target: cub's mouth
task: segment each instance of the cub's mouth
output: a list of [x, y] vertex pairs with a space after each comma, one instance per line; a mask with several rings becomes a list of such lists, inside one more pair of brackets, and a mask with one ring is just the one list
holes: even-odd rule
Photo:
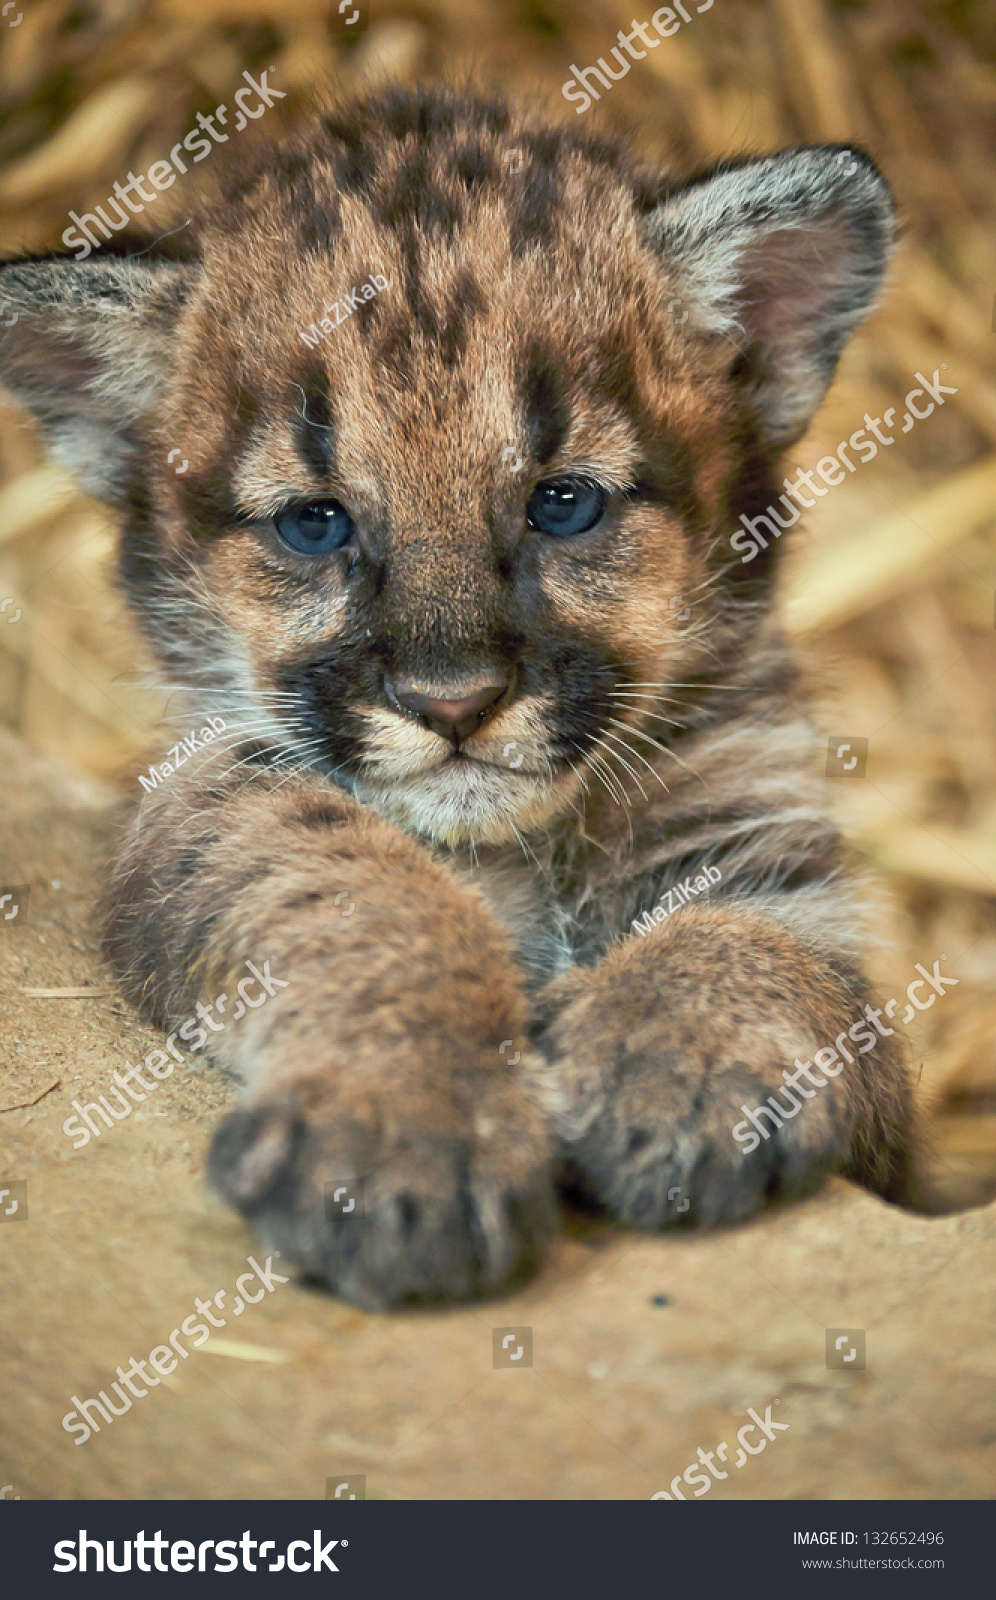
[[394, 823], [450, 846], [477, 843], [498, 844], [513, 841], [523, 831], [542, 826], [569, 804], [580, 783], [570, 763], [557, 758], [549, 720], [549, 696], [539, 694], [513, 699], [494, 680], [466, 695], [450, 697], [444, 713], [423, 701], [440, 699], [408, 690], [398, 712], [390, 703], [365, 711], [365, 753], [355, 781], [355, 795]]
[[569, 804], [580, 786], [576, 772], [551, 765], [545, 770], [525, 770], [462, 751], [448, 753], [434, 764], [400, 778], [379, 777], [366, 771], [355, 784], [356, 797], [396, 825], [451, 847], [474, 844], [501, 844], [514, 841], [524, 832], [542, 826]]
[[551, 695], [540, 692], [516, 696], [514, 675], [499, 681], [495, 675], [458, 686], [459, 693], [427, 693], [425, 687], [385, 680], [381, 704], [358, 709], [364, 728], [361, 776], [402, 779], [444, 770], [451, 775], [469, 768], [490, 769], [508, 777], [542, 777], [549, 781], [558, 762], [554, 757], [553, 708]]

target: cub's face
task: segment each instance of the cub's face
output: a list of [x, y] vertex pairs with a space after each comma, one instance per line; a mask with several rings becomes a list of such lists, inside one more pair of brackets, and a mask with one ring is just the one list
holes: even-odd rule
[[[461, 145], [435, 152], [425, 190], [455, 217], [447, 231], [416, 194], [393, 227], [382, 218], [415, 155], [398, 152], [370, 197], [346, 202], [334, 253], [270, 247], [265, 268], [242, 232], [217, 240], [181, 325], [181, 359], [161, 436], [191, 461], [187, 475], [159, 478], [160, 523], [167, 546], [187, 550], [222, 628], [213, 629], [215, 660], [244, 695], [247, 719], [400, 823], [446, 841], [500, 841], [544, 821], [586, 783], [626, 784], [624, 761], [653, 784], [617, 692], [627, 684], [681, 679], [683, 597], [706, 577], [691, 535], [716, 524], [731, 463], [721, 371], [730, 347], [696, 363], [666, 312], [669, 289], [624, 184], [578, 156], [563, 160], [561, 205], [537, 225], [531, 249], [515, 244], [524, 175], [511, 173], [496, 139], [473, 186], [459, 176]], [[331, 182], [320, 206], [335, 203]]]
[[[772, 498], [769, 466], [779, 446], [797, 436], [826, 385], [842, 339], [875, 287], [860, 280], [870, 229], [844, 226], [852, 211], [877, 218], [883, 257], [889, 230], [886, 190], [868, 162], [842, 191], [827, 152], [796, 152], [792, 179], [772, 161], [668, 192], [632, 171], [620, 154], [482, 104], [398, 96], [338, 114], [240, 178], [200, 222], [190, 261], [100, 261], [61, 268], [87, 282], [92, 324], [76, 327], [68, 299], [48, 332], [57, 350], [70, 344], [92, 412], [46, 394], [21, 353], [10, 364], [65, 460], [93, 450], [94, 429], [114, 417], [117, 454], [108, 449], [103, 491], [130, 507], [122, 573], [168, 668], [262, 747], [322, 771], [403, 826], [447, 843], [500, 842], [541, 824], [598, 785], [614, 797], [660, 783], [649, 766], [680, 730], [658, 698], [670, 685], [705, 680], [759, 610], [764, 561], [744, 572], [728, 544], [740, 511]], [[61, 270], [50, 263], [6, 270], [37, 275], [50, 301]], [[179, 476], [166, 458], [178, 448], [189, 467]]]

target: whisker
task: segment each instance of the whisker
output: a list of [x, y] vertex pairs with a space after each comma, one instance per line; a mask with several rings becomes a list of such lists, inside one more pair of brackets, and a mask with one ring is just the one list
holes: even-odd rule
[[616, 719], [609, 718], [613, 725], [620, 728], [629, 733], [642, 739], [664, 754], [670, 754], [668, 747], [658, 741], [641, 729], [620, 722]]
[[[571, 745], [578, 750], [582, 757], [582, 761], [589, 761], [589, 769], [602, 785], [616, 804], [620, 803], [618, 796], [609, 785], [594, 763], [578, 744], [572, 740]], [[596, 756], [595, 761], [601, 759]]]
[[543, 871], [541, 865], [534, 852], [528, 848], [526, 841], [514, 823], [510, 821], [511, 828], [515, 834], [528, 865], [530, 858], [537, 869], [541, 874]]
[[[670, 793], [668, 787], [656, 769], [640, 752], [635, 750], [624, 740], [620, 739], [617, 734], [607, 733], [607, 737], [614, 739], [625, 747], [634, 758], [640, 760], [654, 776], [665, 792]], [[659, 749], [664, 749], [646, 735], [652, 745]], [[627, 725], [616, 723], [616, 726], [624, 727]], [[633, 732], [638, 730], [627, 730]]]
[[617, 699], [625, 699], [644, 698], [660, 704], [669, 704], [684, 710], [688, 709], [697, 710], [702, 708], [679, 697], [666, 695], [658, 691], [649, 691], [638, 688], [618, 689], [610, 692], [608, 698]]
[[590, 792], [582, 773], [578, 767], [567, 757], [568, 764], [575, 775], [578, 779], [585, 793], [590, 796]]
[[[703, 787], [708, 787], [699, 773], [688, 763], [682, 760], [673, 749], [665, 745], [658, 745], [657, 748], [703, 784]], [[671, 720], [658, 713], [650, 712], [640, 708], [640, 715], [650, 720], [659, 720], [668, 725], [672, 725]], [[631, 733], [638, 733], [641, 731], [624, 724]]]
[[589, 766], [596, 776], [600, 776], [607, 787], [611, 784], [610, 790], [617, 804], [622, 804], [628, 808], [629, 804], [629, 797], [620, 779], [603, 757], [593, 751], [589, 750], [586, 755]]
[[[645, 704], [639, 702], [645, 701], [654, 704], [658, 703], [652, 696], [639, 696], [636, 704], [619, 696], [614, 698], [621, 702], [618, 709], [632, 710], [639, 715], [649, 715]], [[660, 720], [667, 722], [671, 726], [678, 729], [685, 729], [688, 725], [659, 713]]]
[[274, 730], [270, 724], [260, 724], [231, 731], [230, 738], [213, 740], [211, 748], [228, 750], [247, 742], [253, 742], [267, 746], [275, 744], [280, 745], [285, 743], [289, 730]]
[[164, 686], [167, 693], [172, 694], [186, 693], [191, 694], [202, 694], [214, 690], [220, 694], [258, 697], [262, 698], [278, 696], [286, 700], [299, 700], [299, 696], [290, 691], [259, 687], [244, 688], [231, 685], [219, 685], [207, 680], [196, 684], [168, 682]]
[[639, 681], [634, 680], [630, 687], [641, 688], [675, 688], [698, 689], [708, 692], [736, 692], [739, 686], [735, 685], [722, 685], [699, 682], [691, 683], [682, 683], [671, 680], [663, 683], [658, 683]]
[[593, 736], [595, 742], [608, 752], [610, 757], [614, 757], [631, 775], [645, 801], [649, 799], [636, 772], [618, 752], [613, 750], [600, 738]]

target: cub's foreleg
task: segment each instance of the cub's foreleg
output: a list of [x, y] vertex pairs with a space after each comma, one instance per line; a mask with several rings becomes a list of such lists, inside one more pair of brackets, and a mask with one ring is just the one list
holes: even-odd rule
[[893, 1200], [910, 1199], [910, 1091], [896, 1044], [861, 1017], [868, 997], [859, 974], [774, 919], [748, 908], [694, 907], [675, 914], [643, 937], [635, 935], [616, 943], [597, 967], [573, 970], [543, 991], [540, 1042], [567, 1103], [558, 1123], [566, 1154], [588, 1188], [616, 1215], [636, 1225], [654, 1229], [682, 1219], [712, 1222], [745, 1217], [769, 1197], [805, 1193], [831, 1171], [846, 1173]]
[[[106, 944], [128, 994], [150, 1019], [169, 1029], [223, 993], [231, 998], [207, 1049], [248, 1083], [247, 1101], [218, 1129], [209, 1163], [214, 1183], [259, 1229], [267, 1243], [359, 1305], [381, 1308], [420, 1299], [463, 1299], [495, 1290], [534, 1266], [553, 1221], [547, 1120], [527, 1087], [525, 1008], [507, 941], [481, 897], [434, 861], [429, 852], [318, 778], [257, 772], [248, 780], [244, 768], [181, 788], [177, 781], [144, 802], [117, 869]], [[234, 996], [248, 959], [288, 985], [235, 1021]], [[326, 1207], [326, 1187], [360, 1180], [364, 1191], [351, 1216]]]

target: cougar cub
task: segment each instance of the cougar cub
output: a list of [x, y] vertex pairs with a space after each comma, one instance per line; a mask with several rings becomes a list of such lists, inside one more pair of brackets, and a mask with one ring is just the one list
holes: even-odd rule
[[796, 148], [677, 180], [640, 167], [619, 145], [451, 92], [393, 91], [333, 111], [229, 173], [177, 241], [8, 263], [0, 288], [17, 321], [1, 330], [5, 382], [42, 422], [54, 456], [124, 514], [120, 578], [178, 701], [177, 736], [215, 717], [226, 727], [143, 794], [116, 870], [106, 942], [126, 995], [164, 1030], [266, 959], [287, 988], [208, 1038], [216, 1060], [245, 1080], [245, 1104], [214, 1135], [212, 1181], [284, 1257], [365, 1308], [491, 1294], [535, 1267], [554, 1223], [557, 1182], [638, 1228], [735, 1220], [840, 1171], [897, 1201], [910, 1195], [909, 1090], [893, 1039], [849, 1045], [868, 998], [857, 954], [856, 909], [839, 838], [825, 814], [812, 733], [772, 611], [776, 540], [747, 564], [730, 547], [735, 530], [777, 498], [778, 455], [805, 432], [849, 334], [875, 301], [894, 237], [891, 195], [869, 158], [834, 147]]

